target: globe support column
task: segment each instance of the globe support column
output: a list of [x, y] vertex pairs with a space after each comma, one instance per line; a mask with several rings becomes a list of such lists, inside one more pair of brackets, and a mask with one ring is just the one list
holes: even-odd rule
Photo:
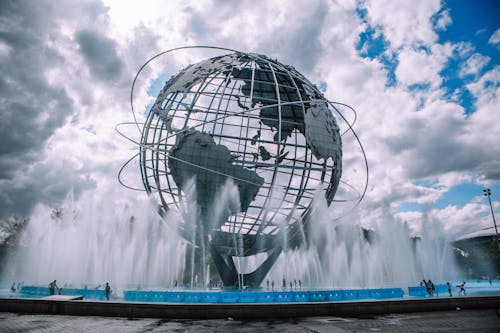
[[[212, 244], [210, 247], [212, 259], [217, 269], [225, 287], [239, 287], [240, 290], [245, 286], [248, 286], [252, 288], [256, 288], [260, 286], [265, 277], [276, 261], [282, 251], [281, 246], [272, 250], [268, 258], [254, 271], [250, 273], [239, 273], [237, 270], [231, 255], [221, 255], [216, 246]], [[244, 282], [244, 285], [240, 284]]]

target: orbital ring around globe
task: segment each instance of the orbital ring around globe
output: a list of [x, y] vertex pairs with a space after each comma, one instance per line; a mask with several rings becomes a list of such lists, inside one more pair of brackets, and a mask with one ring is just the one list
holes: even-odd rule
[[[262, 232], [269, 229], [272, 234], [283, 224], [287, 227], [304, 221], [308, 213], [317, 187], [326, 187], [327, 202], [353, 202], [350, 211], [360, 203], [367, 189], [368, 177], [368, 165], [363, 147], [353, 128], [356, 117], [356, 110], [345, 104], [326, 100], [318, 89], [293, 68], [261, 55], [245, 53], [230, 49], [206, 46], [187, 46], [160, 52], [144, 63], [135, 76], [130, 93], [130, 101], [134, 122], [118, 124], [118, 133], [139, 146], [140, 150], [121, 167], [118, 178], [121, 184], [132, 189], [122, 178], [123, 170], [139, 156], [143, 181], [146, 191], [159, 197], [160, 206], [163, 211], [173, 207], [179, 208], [190, 177], [194, 174], [199, 193], [195, 196], [204, 215], [210, 215], [214, 194], [221, 189], [221, 184], [231, 179], [240, 194], [240, 208], [227, 212], [219, 221], [207, 223], [206, 227], [222, 230], [243, 230], [247, 233]], [[167, 81], [150, 111], [145, 123], [138, 122], [134, 108], [134, 89], [141, 72], [154, 60], [164, 55], [182, 50], [205, 50], [230, 52], [187, 67]], [[359, 147], [366, 171], [366, 178], [361, 191], [340, 178], [342, 165], [341, 148], [332, 148], [313, 135], [315, 131], [340, 143], [340, 137], [351, 133]], [[333, 199], [339, 183], [348, 188], [345, 192], [358, 192], [355, 199]], [[140, 142], [119, 131], [119, 126], [135, 125], [141, 134]], [[215, 162], [202, 162], [196, 155], [204, 151], [216, 156]], [[339, 109], [338, 105], [348, 107], [354, 115], [354, 120], [350, 123]], [[332, 110], [347, 127], [340, 135]], [[208, 160], [214, 156], [205, 156], [203, 161]], [[177, 120], [177, 128], [171, 124]]]
[[[118, 125], [116, 129], [119, 134], [125, 138], [138, 146], [142, 148], [147, 149], [154, 151], [158, 149], [150, 145], [144, 145], [140, 142], [133, 139], [121, 132], [120, 133], [119, 127], [125, 125], [145, 125], [138, 122], [123, 122]], [[356, 192], [356, 199], [333, 199], [332, 202], [339, 202], [356, 201], [355, 205], [351, 209], [361, 202], [362, 199], [366, 190], [366, 185], [361, 194], [355, 187], [351, 185], [346, 181], [341, 179], [340, 182], [351, 189], [352, 191]], [[133, 161], [140, 155], [137, 153], [124, 163], [120, 170], [118, 175], [118, 179], [121, 185], [129, 189], [142, 192], [147, 191], [143, 188], [135, 188], [128, 185], [123, 180], [121, 176], [124, 169]], [[345, 135], [349, 131], [353, 131], [352, 126], [353, 123], [349, 123], [349, 128], [340, 135]], [[212, 170], [207, 169], [200, 166], [195, 166], [197, 167], [215, 173], [219, 173], [218, 171]], [[342, 103], [334, 102], [329, 103], [343, 105], [350, 108], [350, 106]], [[290, 102], [287, 104], [307, 103], [302, 101], [300, 102]], [[256, 109], [246, 110], [242, 112], [254, 111], [261, 108], [255, 108]], [[273, 107], [276, 105], [271, 105], [269, 106], [260, 107], [262, 108]], [[228, 174], [227, 177], [235, 179], [236, 178]], [[179, 162], [193, 165], [188, 162], [184, 161]], [[339, 216], [335, 220], [342, 218], [344, 216]], [[186, 131], [189, 129], [184, 129], [178, 132]], [[220, 118], [229, 117], [229, 115], [221, 117]], [[247, 181], [242, 179], [237, 179], [241, 181]], [[283, 103], [280, 105], [285, 105], [288, 103]], [[158, 151], [156, 152], [163, 153]], [[214, 119], [219, 120], [221, 119]]]

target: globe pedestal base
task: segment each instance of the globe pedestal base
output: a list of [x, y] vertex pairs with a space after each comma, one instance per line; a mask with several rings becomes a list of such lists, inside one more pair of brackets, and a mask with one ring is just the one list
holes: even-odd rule
[[250, 273], [239, 273], [237, 270], [231, 255], [222, 255], [215, 245], [211, 245], [210, 247], [212, 259], [219, 273], [225, 287], [230, 287], [241, 288], [244, 286], [255, 288], [259, 287], [265, 277], [279, 256], [282, 250], [281, 247], [273, 249], [268, 257], [257, 269]]

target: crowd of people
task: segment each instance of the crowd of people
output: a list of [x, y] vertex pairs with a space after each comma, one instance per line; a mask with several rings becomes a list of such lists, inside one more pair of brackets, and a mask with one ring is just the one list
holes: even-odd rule
[[[429, 279], [427, 282], [425, 279], [420, 282], [420, 286], [425, 286], [427, 292], [431, 297], [435, 296], [439, 296], [438, 289], [437, 291], [435, 284]], [[466, 281], [463, 281], [463, 282], [455, 286], [459, 289], [458, 295], [460, 296], [463, 293], [464, 296], [466, 296], [465, 285]], [[450, 297], [454, 296], [453, 295], [452, 291], [452, 287], [449, 282], [446, 282], [446, 288]]]
[[[49, 283], [48, 287], [49, 291], [49, 295], [51, 296], [56, 294], [56, 290], [58, 295], [62, 295], [63, 293], [63, 288], [57, 286], [57, 280], [53, 280], [53, 281]], [[106, 283], [104, 288], [106, 300], [109, 300], [111, 295], [111, 288], [108, 281]], [[99, 285], [93, 289], [98, 290], [101, 288], [101, 285]], [[88, 285], [85, 285], [84, 289], [88, 289]]]
[[[289, 281], [289, 287], [290, 291], [297, 290], [301, 290], [302, 288], [302, 282], [299, 278], [299, 280], [294, 279], [292, 284], [292, 280]], [[286, 277], [283, 277], [282, 282], [282, 290], [287, 290], [287, 282], [285, 278]], [[271, 284], [272, 286], [272, 291], [274, 291], [274, 280], [273, 279]], [[269, 278], [267, 281], [267, 290], [269, 290]]]
[[24, 281], [20, 282], [17, 282], [17, 289], [16, 286], [16, 282], [13, 282], [10, 289], [12, 293], [19, 292], [23, 286], [24, 285]]
[[[289, 291], [298, 290], [302, 290], [302, 281], [299, 279], [294, 279], [287, 282], [285, 278], [283, 278], [281, 288], [282, 291], [291, 290]], [[224, 285], [222, 281], [216, 281], [210, 280], [206, 287], [209, 289], [223, 289]], [[186, 289], [200, 287], [197, 285], [193, 286], [189, 285], [188, 286], [180, 284], [178, 280], [174, 280], [172, 285], [172, 289], [180, 289], [178, 288]], [[268, 291], [275, 291], [275, 280], [266, 279], [266, 287]], [[141, 290], [141, 286], [137, 286], [137, 290]], [[247, 287], [243, 288], [244, 289]]]
[[[430, 297], [439, 296], [439, 291], [443, 292], [447, 291], [449, 296], [452, 297], [453, 295], [452, 285], [448, 282], [444, 285], [440, 285], [438, 289], [431, 279], [427, 280], [423, 279], [420, 283], [420, 286], [424, 286], [427, 293]], [[288, 290], [288, 286], [290, 291], [298, 290], [302, 290], [302, 281], [299, 279], [289, 280], [288, 285], [284, 276], [282, 280], [281, 290]], [[54, 280], [48, 284], [49, 295], [63, 295], [63, 288], [57, 286], [57, 280]], [[15, 282], [12, 284], [10, 289], [12, 293], [20, 292], [24, 285], [24, 281], [22, 282]], [[458, 296], [466, 296], [465, 283], [465, 280], [455, 286], [458, 290]], [[268, 291], [275, 291], [275, 280], [266, 279], [266, 286]], [[109, 300], [111, 295], [111, 288], [108, 281], [104, 287], [106, 301]], [[211, 280], [208, 285], [209, 289], [216, 288], [223, 288], [222, 282], [215, 282]], [[175, 290], [180, 287], [176, 279], [173, 286]], [[99, 290], [102, 287], [99, 285], [93, 289]], [[87, 285], [85, 285], [84, 289], [88, 289]], [[142, 289], [138, 285], [138, 290]], [[491, 285], [491, 280], [489, 280]], [[64, 285], [65, 289], [66, 285]]]

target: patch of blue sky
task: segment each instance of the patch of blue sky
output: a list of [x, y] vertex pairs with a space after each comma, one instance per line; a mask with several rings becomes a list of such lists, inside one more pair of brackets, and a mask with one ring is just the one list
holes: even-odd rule
[[447, 66], [442, 70], [440, 74], [443, 79], [443, 85], [446, 90], [445, 94], [445, 98], [453, 102], [460, 104], [464, 109], [465, 114], [470, 114], [475, 111], [474, 104], [476, 99], [466, 87], [465, 85], [471, 81], [459, 77], [458, 73], [460, 69], [461, 61], [457, 58], [451, 58], [448, 62]]
[[145, 107], [144, 112], [144, 116], [146, 116], [147, 117], [150, 111], [154, 104], [155, 103], [152, 102], [148, 103]]
[[448, 10], [452, 20], [452, 24], [442, 31], [437, 31], [440, 43], [451, 42], [456, 44], [461, 43], [467, 43], [472, 46], [472, 50], [467, 54], [463, 55], [456, 51], [454, 53], [440, 74], [443, 79], [443, 86], [446, 90], [445, 97], [463, 106], [466, 114], [470, 114], [475, 111], [474, 104], [475, 100], [471, 93], [467, 90], [466, 85], [475, 79], [474, 75], [460, 75], [460, 70], [469, 56], [476, 52], [491, 59], [478, 73], [480, 75], [489, 70], [499, 63], [500, 59], [500, 52], [495, 46], [490, 44], [489, 40], [492, 35], [500, 26], [500, 1], [496, 0], [481, 0], [477, 1], [449, 1], [444, 4], [446, 10]]
[[319, 90], [324, 93], [327, 91], [328, 86], [326, 82], [322, 81], [321, 81], [316, 85]]
[[[408, 86], [408, 90], [411, 92], [414, 92], [419, 91], [424, 92], [429, 90], [431, 86], [430, 83], [416, 83]], [[417, 105], [416, 110], [418, 111], [422, 110], [425, 105], [425, 98], [421, 97], [420, 97], [417, 102], [418, 102]]]
[[416, 83], [408, 86], [408, 89], [411, 91], [425, 91], [429, 89], [431, 85], [429, 84], [431, 83]]
[[377, 59], [383, 65], [387, 72], [387, 77], [386, 86], [392, 86], [396, 84], [396, 79], [395, 72], [398, 62], [396, 54], [389, 52], [390, 42], [386, 40], [383, 34], [379, 28], [369, 25], [366, 20], [366, 9], [357, 9], [358, 16], [367, 26], [366, 30], [360, 33], [358, 44], [355, 46], [361, 57], [372, 59], [371, 60]]
[[386, 86], [393, 86], [397, 83], [396, 76], [395, 72], [398, 65], [398, 60], [397, 55], [393, 53], [389, 55], [387, 52], [382, 55], [381, 56], [379, 60], [384, 66], [387, 71], [387, 79]]
[[396, 209], [397, 212], [419, 212], [423, 210], [423, 206], [415, 202], [404, 202], [400, 204]]
[[489, 37], [500, 27], [500, 1], [496, 0], [456, 1], [445, 1], [445, 8], [447, 8], [452, 19], [452, 24], [445, 30], [438, 32], [440, 42], [453, 41], [451, 42], [468, 41], [472, 42], [475, 46], [482, 54], [494, 56], [499, 56], [494, 47], [488, 43]]
[[[161, 74], [159, 77], [152, 81], [147, 90], [147, 94], [152, 97], [156, 99], [156, 98], [167, 81], [171, 78], [172, 74], [168, 74], [164, 73], [166, 74]], [[150, 102], [145, 106], [144, 115], [148, 116], [147, 115], [152, 107], [154, 103], [155, 102]]]
[[413, 182], [414, 185], [426, 187], [431, 188], [435, 188], [433, 189], [439, 188], [439, 181], [436, 179], [425, 179], [423, 180], [418, 180]]
[[446, 192], [433, 204], [433, 208], [442, 209], [450, 205], [457, 206], [463, 206], [471, 202], [475, 198], [479, 195], [482, 195], [483, 186], [473, 183], [463, 183], [452, 187]]
[[[463, 183], [452, 187], [446, 192], [435, 202], [431, 204], [426, 204], [425, 207], [435, 209], [442, 209], [448, 206], [457, 206], [461, 207], [475, 200], [479, 196], [483, 197], [483, 191], [484, 187], [478, 184], [469, 182], [467, 183]], [[404, 202], [397, 207], [396, 212], [405, 212], [420, 211], [424, 210], [424, 205], [414, 202]], [[500, 197], [500, 184], [491, 185], [491, 201], [497, 201]], [[434, 188], [437, 188], [437, 183], [430, 181], [418, 181], [413, 184]], [[484, 197], [484, 203], [488, 203], [486, 197]]]
[[383, 34], [376, 31], [372, 26], [368, 26], [366, 30], [360, 33], [359, 37], [360, 37], [358, 44], [356, 47], [359, 52], [361, 56], [366, 57], [373, 59], [381, 56], [388, 48], [389, 44], [384, 38]]
[[[431, 205], [427, 204], [423, 205], [416, 202], [412, 202], [411, 201], [407, 202], [404, 202], [399, 205], [396, 209], [397, 212], [412, 212], [425, 210], [425, 208], [427, 208]], [[439, 185], [439, 181], [436, 179], [424, 179], [420, 180], [417, 180], [413, 182], [414, 185], [434, 189], [440, 189], [442, 185]]]
[[173, 75], [169, 74], [165, 73], [166, 74], [162, 74], [151, 83], [147, 90], [148, 95], [154, 97], [158, 96], [158, 95], [165, 84], [171, 77]]
[[460, 104], [464, 109], [466, 114], [470, 114], [475, 111], [474, 105], [475, 99], [474, 97], [466, 87], [466, 85], [472, 81], [473, 77], [462, 77], [459, 73], [461, 68], [466, 60], [455, 50], [440, 74], [443, 80], [443, 86], [445, 89], [445, 97], [451, 101]]

